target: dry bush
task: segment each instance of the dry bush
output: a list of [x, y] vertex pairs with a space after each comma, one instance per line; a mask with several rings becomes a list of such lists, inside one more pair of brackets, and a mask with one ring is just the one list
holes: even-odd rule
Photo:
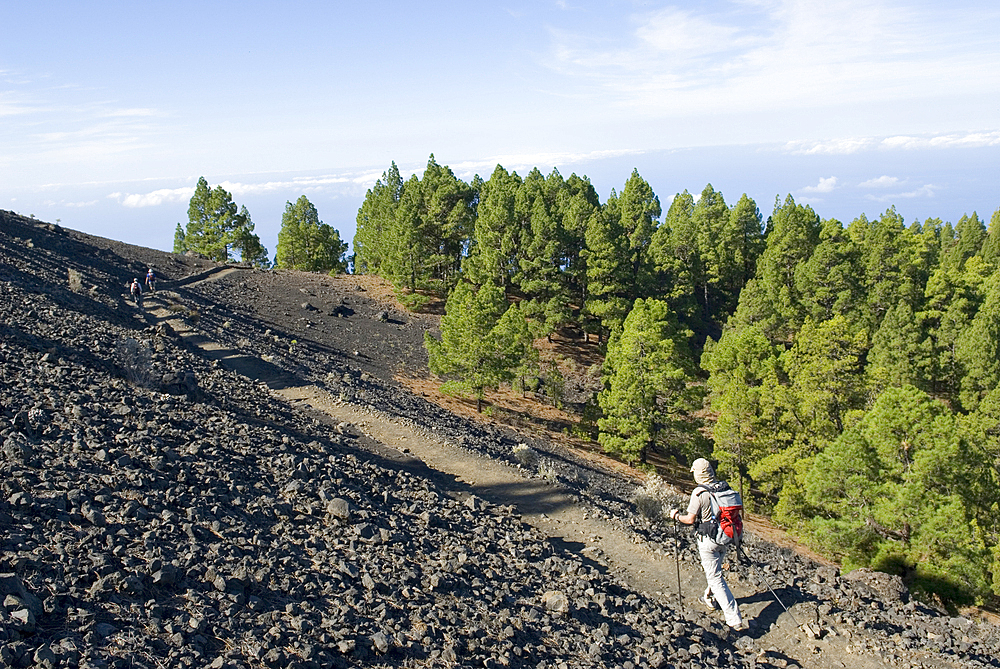
[[71, 291], [79, 293], [83, 291], [82, 276], [80, 272], [71, 268], [67, 268], [68, 280], [68, 284]]
[[639, 514], [651, 522], [655, 522], [661, 518], [664, 512], [664, 506], [676, 496], [666, 485], [660, 477], [655, 474], [648, 476], [644, 486], [636, 490], [633, 496], [633, 501]]
[[546, 459], [542, 459], [539, 463], [538, 468], [538, 475], [545, 480], [554, 483], [558, 481], [558, 473], [550, 460]]
[[539, 458], [537, 452], [525, 443], [519, 443], [512, 449], [514, 456], [522, 466], [530, 470], [534, 470], [538, 466]]
[[129, 383], [136, 386], [148, 388], [153, 386], [153, 372], [151, 362], [151, 352], [147, 346], [132, 338], [125, 338], [117, 342], [114, 355], [116, 363], [122, 368]]

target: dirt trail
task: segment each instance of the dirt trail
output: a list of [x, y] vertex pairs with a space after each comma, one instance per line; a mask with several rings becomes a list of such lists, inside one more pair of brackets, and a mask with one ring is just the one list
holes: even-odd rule
[[[595, 514], [593, 509], [570, 491], [511, 466], [445, 441], [432, 431], [402, 419], [343, 401], [263, 360], [221, 345], [174, 313], [153, 293], [147, 301], [146, 316], [169, 325], [176, 335], [211, 358], [254, 381], [266, 383], [274, 396], [299, 408], [320, 412], [338, 423], [347, 423], [394, 454], [394, 460], [414, 456], [432, 469], [454, 477], [473, 493], [491, 504], [516, 506], [523, 519], [566, 549], [577, 552], [614, 572], [636, 589], [677, 607], [677, 564], [672, 551], [636, 539]], [[880, 658], [853, 644], [849, 635], [828, 636], [818, 641], [807, 641], [766, 589], [762, 591], [731, 575], [728, 582], [740, 602], [743, 617], [751, 624], [748, 636], [759, 650], [776, 649], [807, 667], [830, 669], [845, 667], [865, 669], [883, 666]], [[688, 620], [721, 630], [724, 625], [720, 612], [708, 613], [698, 600], [706, 582], [697, 560], [679, 562], [683, 611]], [[212, 273], [197, 281], [212, 281], [241, 270], [234, 268]]]
[[[399, 453], [415, 456], [432, 469], [452, 475], [489, 503], [515, 506], [526, 521], [563, 546], [608, 567], [637, 590], [677, 605], [677, 562], [660, 547], [634, 541], [633, 537], [593, 514], [593, 510], [573, 493], [539, 478], [527, 476], [524, 471], [445, 441], [431, 431], [409, 421], [343, 402], [315, 386], [305, 385], [277, 390], [273, 393], [297, 406], [326, 414], [335, 420], [352, 425], [368, 437]], [[846, 667], [865, 669], [884, 666], [883, 662], [864, 648], [856, 647], [846, 635], [829, 636], [819, 641], [809, 641], [797, 628], [788, 613], [783, 612], [766, 589], [762, 592], [730, 575], [728, 581], [739, 601], [744, 618], [752, 624], [748, 635], [759, 650], [776, 649], [810, 668], [827, 669]], [[706, 625], [705, 614], [719, 631], [725, 625], [720, 612], [708, 613], [697, 600], [706, 584], [699, 563], [679, 562], [684, 614], [690, 621]]]

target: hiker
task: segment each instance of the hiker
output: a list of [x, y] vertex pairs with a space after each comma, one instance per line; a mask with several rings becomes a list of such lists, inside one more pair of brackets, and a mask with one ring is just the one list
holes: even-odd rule
[[156, 278], [154, 270], [151, 268], [149, 268], [146, 277], [145, 282], [147, 287], [149, 288], [150, 292], [155, 292], [155, 282]]
[[[728, 626], [734, 630], [745, 629], [737, 603], [722, 574], [722, 563], [730, 543], [739, 542], [742, 535], [742, 520], [738, 517], [743, 505], [737, 492], [732, 491], [726, 482], [718, 480], [710, 463], [704, 458], [696, 459], [690, 468], [697, 486], [692, 493], [686, 512], [682, 514], [679, 509], [673, 508], [669, 513], [670, 518], [681, 523], [697, 526], [697, 545], [708, 585], [701, 600], [711, 611], [717, 608], [716, 601], [720, 604]], [[720, 529], [719, 516], [730, 513], [721, 525], [730, 525], [727, 532], [725, 527]], [[713, 513], [713, 495], [721, 507], [720, 512]], [[730, 504], [718, 502], [723, 496], [731, 500]], [[733, 508], [738, 501], [738, 507], [734, 512]], [[736, 521], [731, 520], [734, 514]]]
[[130, 286], [131, 295], [135, 302], [137, 307], [141, 308], [142, 304], [142, 289], [139, 283], [137, 278], [134, 278]]

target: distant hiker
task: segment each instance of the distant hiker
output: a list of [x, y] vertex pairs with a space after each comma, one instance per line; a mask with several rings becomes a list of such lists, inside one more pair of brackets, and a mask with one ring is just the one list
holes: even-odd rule
[[688, 525], [697, 525], [697, 544], [708, 586], [701, 600], [709, 608], [715, 610], [717, 601], [721, 605], [727, 624], [734, 630], [745, 629], [736, 600], [722, 575], [722, 563], [729, 545], [739, 542], [742, 537], [742, 521], [739, 514], [742, 510], [742, 502], [738, 493], [730, 489], [728, 483], [718, 480], [710, 463], [699, 457], [690, 468], [697, 486], [692, 493], [687, 512], [683, 514], [676, 507], [669, 512], [669, 518]]
[[142, 289], [140, 284], [137, 278], [134, 278], [130, 286], [131, 295], [135, 302], [138, 307], [142, 307]]
[[155, 292], [155, 284], [156, 276], [154, 270], [151, 268], [149, 268], [146, 277], [145, 282], [147, 287], [149, 288], [150, 292]]

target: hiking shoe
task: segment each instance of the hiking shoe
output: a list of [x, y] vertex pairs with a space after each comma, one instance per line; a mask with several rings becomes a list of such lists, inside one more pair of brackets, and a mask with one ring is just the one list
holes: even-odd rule
[[710, 610], [716, 610], [717, 606], [715, 601], [710, 593], [705, 593], [701, 599], [704, 605]]

